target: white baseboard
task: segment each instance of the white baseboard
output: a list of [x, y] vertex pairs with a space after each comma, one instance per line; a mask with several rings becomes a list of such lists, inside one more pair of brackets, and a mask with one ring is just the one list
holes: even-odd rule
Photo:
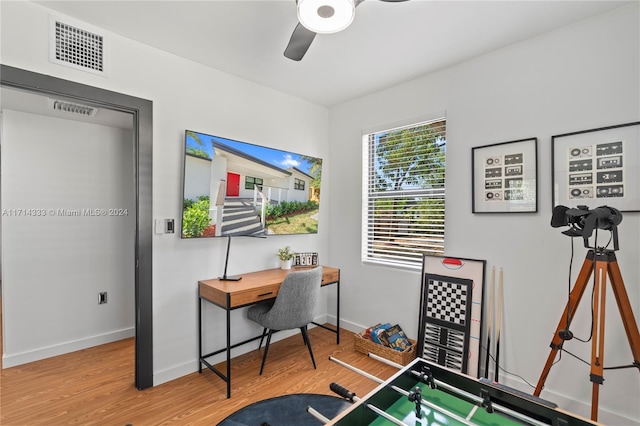
[[124, 339], [135, 336], [135, 331], [134, 327], [123, 329], [110, 332], [73, 341], [36, 349], [16, 354], [3, 354], [2, 368], [4, 369], [68, 353]]
[[[368, 327], [348, 321], [341, 318], [340, 327], [347, 330], [352, 332], [357, 333], [361, 332]], [[326, 315], [327, 321], [332, 324], [336, 324], [336, 317], [333, 315]]]
[[[169, 368], [159, 371], [154, 371], [153, 380], [153, 386], [157, 386], [161, 384], [166, 383], [179, 378], [193, 373], [198, 371], [198, 360], [194, 360], [196, 361], [191, 361], [178, 365], [173, 366]], [[202, 367], [204, 372], [206, 370], [205, 366]], [[214, 364], [219, 361], [215, 361]]]

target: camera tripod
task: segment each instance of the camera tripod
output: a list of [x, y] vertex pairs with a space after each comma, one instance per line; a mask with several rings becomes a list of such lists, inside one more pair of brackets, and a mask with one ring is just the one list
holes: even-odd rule
[[604, 346], [606, 287], [607, 276], [609, 277], [613, 291], [631, 349], [633, 357], [633, 365], [640, 370], [640, 334], [631, 307], [614, 251], [602, 249], [589, 249], [575, 284], [569, 295], [569, 300], [556, 330], [551, 345], [551, 351], [545, 365], [534, 392], [534, 396], [539, 396], [555, 359], [558, 350], [562, 350], [563, 341], [573, 337], [568, 329], [574, 314], [581, 299], [592, 273], [596, 273], [594, 278], [592, 342], [590, 380], [592, 384], [592, 394], [591, 419], [597, 422], [599, 390], [599, 386], [604, 382], [603, 374], [604, 366]]

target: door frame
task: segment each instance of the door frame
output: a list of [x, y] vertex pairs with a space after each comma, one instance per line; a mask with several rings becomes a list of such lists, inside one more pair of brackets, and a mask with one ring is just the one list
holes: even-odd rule
[[133, 135], [135, 166], [136, 204], [135, 269], [135, 387], [140, 390], [153, 386], [152, 270], [152, 231], [153, 227], [152, 214], [152, 123], [153, 105], [151, 101], [54, 77], [0, 64], [0, 85], [37, 94], [58, 96], [89, 103], [99, 107], [132, 114], [134, 122], [133, 127]]

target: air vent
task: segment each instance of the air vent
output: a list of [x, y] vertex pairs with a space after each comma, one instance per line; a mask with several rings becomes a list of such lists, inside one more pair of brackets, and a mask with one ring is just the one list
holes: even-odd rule
[[82, 29], [76, 26], [65, 23], [55, 19], [51, 19], [51, 33], [50, 58], [52, 62], [95, 73], [101, 74], [105, 74], [105, 40], [104, 36]]
[[98, 108], [80, 104], [57, 100], [49, 99], [49, 105], [51, 109], [77, 115], [88, 117], [94, 117], [98, 112]]

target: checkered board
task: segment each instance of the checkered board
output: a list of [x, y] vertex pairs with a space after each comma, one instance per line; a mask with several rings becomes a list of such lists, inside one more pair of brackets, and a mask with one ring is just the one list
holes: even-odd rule
[[464, 326], [468, 321], [469, 311], [467, 307], [470, 303], [469, 297], [471, 293], [470, 289], [471, 279], [466, 283], [457, 283], [455, 278], [449, 277], [432, 276], [427, 278], [427, 296], [426, 315], [431, 318]]
[[421, 328], [424, 332], [420, 356], [435, 363], [466, 373], [469, 349], [469, 342], [471, 330], [471, 312], [473, 281], [468, 279], [429, 274], [425, 274], [424, 280], [422, 321]]

